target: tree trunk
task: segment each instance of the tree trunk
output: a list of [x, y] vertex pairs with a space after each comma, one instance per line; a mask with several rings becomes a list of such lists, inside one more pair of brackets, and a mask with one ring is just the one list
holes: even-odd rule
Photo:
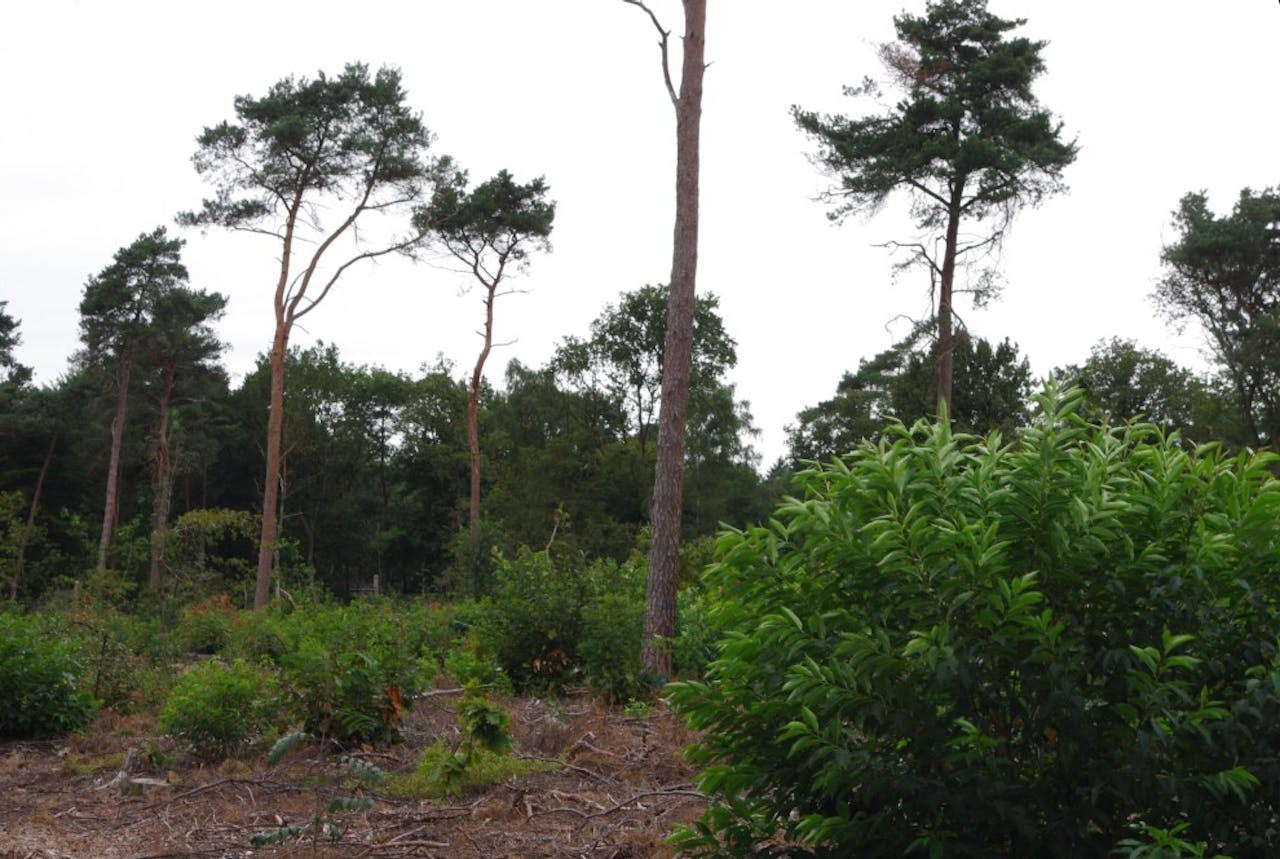
[[960, 181], [953, 185], [949, 208], [942, 269], [940, 280], [937, 319], [937, 400], [945, 409], [948, 416], [952, 415], [952, 401], [954, 366], [954, 334], [953, 289], [957, 255], [959, 225], [961, 217], [961, 204], [964, 182]]
[[14, 574], [10, 589], [10, 601], [16, 602], [25, 564], [25, 551], [33, 533], [44, 481], [51, 463], [58, 436], [57, 432], [54, 432], [45, 453], [35, 486], [26, 524], [20, 536], [16, 554]]
[[152, 593], [158, 593], [161, 585], [161, 573], [172, 493], [172, 472], [169, 445], [171, 399], [176, 377], [176, 366], [171, 365], [165, 368], [163, 387], [158, 405], [158, 423], [154, 454], [152, 482], [153, 490], [153, 509], [148, 584]]
[[263, 493], [262, 522], [254, 600], [254, 609], [262, 609], [270, 600], [273, 563], [278, 527], [278, 511], [283, 415], [284, 373], [289, 330], [278, 313], [276, 331], [270, 356], [270, 398]]
[[124, 427], [127, 417], [128, 393], [133, 359], [126, 352], [121, 361], [118, 378], [118, 394], [115, 414], [112, 425], [112, 436], [104, 511], [96, 569], [99, 573], [106, 569], [108, 550], [113, 537], [118, 514], [119, 477]]
[[698, 241], [700, 122], [704, 65], [706, 0], [684, 0], [685, 22], [682, 75], [679, 96], [675, 99], [677, 156], [675, 217], [672, 266], [663, 359], [662, 384], [651, 527], [651, 543], [647, 584], [643, 657], [644, 667], [664, 678], [672, 674], [670, 643], [676, 633], [676, 598], [679, 581], [685, 439], [691, 366]]
[[475, 365], [468, 394], [468, 440], [470, 459], [470, 503], [469, 524], [473, 536], [477, 533], [480, 525], [481, 475], [480, 449], [478, 429], [478, 403], [483, 369], [492, 348], [494, 305], [497, 280], [487, 286], [487, 295], [485, 301], [486, 316], [483, 334], [484, 345]]

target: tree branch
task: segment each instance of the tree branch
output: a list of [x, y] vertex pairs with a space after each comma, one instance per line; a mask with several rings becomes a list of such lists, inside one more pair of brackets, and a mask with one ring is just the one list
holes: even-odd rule
[[661, 52], [664, 81], [673, 105], [679, 107], [679, 97], [676, 92], [671, 78], [668, 46], [670, 31], [663, 28], [654, 12], [641, 0], [623, 0], [624, 3], [637, 6], [647, 14], [660, 35], [660, 40], [659, 44]]

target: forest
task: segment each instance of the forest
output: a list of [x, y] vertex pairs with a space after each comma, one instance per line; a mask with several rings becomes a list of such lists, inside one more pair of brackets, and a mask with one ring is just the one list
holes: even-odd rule
[[[917, 233], [892, 244], [885, 257], [931, 304], [899, 342], [846, 368], [830, 398], [803, 408], [786, 428], [787, 455], [762, 463], [752, 409], [729, 380], [744, 332], [728, 330], [715, 292], [696, 288], [698, 132], [706, 0], [687, 0], [679, 39], [640, 0], [623, 0], [656, 27], [677, 129], [676, 226], [669, 281], [634, 284], [600, 306], [588, 329], [566, 334], [542, 366], [501, 360], [496, 325], [521, 274], [549, 252], [558, 204], [545, 177], [471, 177], [460, 156], [438, 153], [396, 70], [355, 63], [234, 97], [233, 115], [201, 130], [191, 162], [211, 194], [164, 225], [148, 225], [85, 280], [78, 310], [79, 347], [56, 382], [38, 385], [20, 359], [24, 323], [0, 300], [0, 748], [0, 783], [20, 782], [19, 768], [46, 766], [52, 781], [119, 782], [154, 807], [238, 781], [265, 789], [264, 766], [319, 796], [315, 810], [242, 812], [201, 850], [355, 842], [369, 855], [459, 855], [464, 840], [494, 838], [480, 855], [615, 856], [1268, 856], [1280, 835], [1280, 490], [1280, 187], [1242, 188], [1229, 211], [1214, 211], [1204, 191], [1172, 189], [1152, 313], [1203, 332], [1208, 369], [1191, 369], [1136, 341], [1112, 337], [1039, 379], [1014, 337], [968, 330], [957, 304], [998, 301], [999, 250], [1019, 213], [1061, 193], [1081, 147], [1032, 87], [1047, 71], [1043, 47], [978, 0], [932, 0], [893, 19], [897, 40], [880, 47], [883, 78], [847, 88], [851, 115], [791, 110], [825, 190], [815, 204], [850, 232], [892, 200], [908, 203]], [[301, 322], [380, 258], [447, 262], [469, 276], [483, 307], [474, 364], [438, 359], [413, 373], [349, 361], [341, 343], [295, 343]], [[191, 283], [183, 250], [215, 230], [253, 236], [275, 326], [252, 371], [233, 381], [218, 328], [229, 298]], [[581, 826], [542, 831], [532, 798], [506, 829], [488, 819], [470, 836], [449, 818], [414, 829], [408, 802], [455, 804], [517, 784]], [[191, 844], [146, 831], [135, 855], [184, 855]], [[0, 820], [0, 834], [39, 840], [19, 819], [40, 817], [35, 800]], [[97, 754], [90, 739], [111, 734], [127, 754]], [[601, 752], [584, 737], [619, 736], [624, 752]]]

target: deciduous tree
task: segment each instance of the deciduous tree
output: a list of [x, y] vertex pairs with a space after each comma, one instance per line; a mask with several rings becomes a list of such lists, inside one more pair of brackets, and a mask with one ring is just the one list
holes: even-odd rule
[[[952, 406], [954, 313], [953, 304], [957, 266], [998, 246], [1015, 211], [1063, 189], [1060, 173], [1076, 158], [1077, 144], [1063, 140], [1061, 124], [1039, 105], [1031, 86], [1044, 71], [1043, 42], [1005, 36], [1026, 21], [1001, 19], [987, 11], [986, 0], [938, 0], [928, 3], [923, 18], [905, 13], [894, 18], [898, 41], [882, 46], [880, 56], [893, 82], [905, 95], [886, 113], [858, 118], [819, 114], [793, 107], [794, 121], [819, 144], [815, 164], [839, 182], [821, 196], [834, 207], [829, 216], [838, 221], [855, 212], [875, 212], [895, 190], [909, 192], [916, 225], [925, 232], [941, 231], [942, 252], [939, 258], [933, 236], [902, 244], [928, 270], [936, 295], [937, 376], [936, 399]], [[869, 79], [860, 87], [846, 87], [846, 94], [857, 97], [879, 95], [879, 87]], [[985, 233], [971, 237], [961, 231], [962, 224], [992, 223]]]
[[[384, 67], [371, 76], [366, 65], [352, 63], [336, 78], [320, 73], [314, 80], [287, 78], [274, 85], [264, 97], [240, 96], [235, 99], [236, 120], [206, 128], [198, 138], [199, 148], [193, 159], [198, 172], [213, 184], [217, 194], [198, 211], [179, 215], [180, 224], [214, 226], [266, 235], [278, 244], [278, 267], [273, 300], [275, 327], [270, 353], [271, 385], [263, 499], [262, 533], [255, 591], [255, 607], [263, 607], [269, 598], [277, 524], [285, 354], [294, 324], [318, 306], [345, 272], [359, 262], [409, 248], [422, 237], [415, 230], [367, 243], [357, 241], [357, 223], [368, 236], [370, 216], [396, 213], [421, 200], [428, 185], [448, 163], [427, 158], [431, 136], [417, 112], [407, 106], [399, 71]], [[321, 218], [324, 211], [334, 212], [331, 220]]]

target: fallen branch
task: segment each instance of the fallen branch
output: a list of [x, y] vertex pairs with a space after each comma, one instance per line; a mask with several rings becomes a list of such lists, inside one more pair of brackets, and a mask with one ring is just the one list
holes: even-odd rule
[[575, 814], [582, 818], [583, 824], [590, 820], [624, 810], [642, 799], [652, 797], [681, 797], [694, 798], [709, 801], [705, 795], [697, 791], [680, 789], [656, 790], [641, 792], [608, 808], [589, 813], [573, 807], [560, 807], [534, 812], [531, 816], [540, 816], [558, 813], [568, 813]]

